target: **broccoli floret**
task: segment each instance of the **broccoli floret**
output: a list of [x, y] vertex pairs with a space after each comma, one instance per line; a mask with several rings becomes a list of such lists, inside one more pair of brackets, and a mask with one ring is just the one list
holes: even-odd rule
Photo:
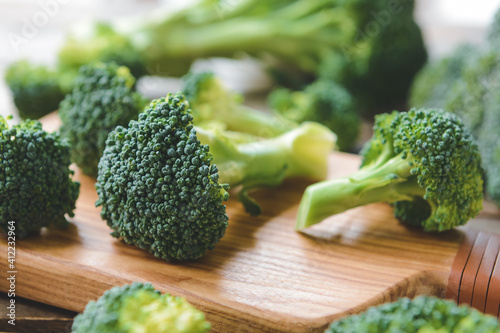
[[412, 107], [423, 108], [421, 107], [445, 108], [447, 99], [454, 86], [461, 80], [464, 67], [476, 60], [479, 53], [477, 48], [467, 44], [460, 46], [452, 52], [449, 56], [427, 64], [417, 75], [413, 84], [409, 101]]
[[139, 117], [138, 121], [131, 121], [127, 129], [120, 126], [109, 134], [103, 156], [100, 161], [96, 187], [100, 198], [95, 205], [102, 205], [102, 217], [114, 231], [112, 235], [166, 260], [183, 260], [200, 258], [208, 249], [212, 249], [224, 234], [228, 222], [223, 203], [228, 197], [227, 186], [218, 183], [226, 183], [230, 186], [243, 185], [239, 195], [249, 212], [255, 215], [260, 212], [258, 205], [246, 195], [250, 188], [277, 185], [286, 177], [303, 176], [322, 178], [326, 176], [327, 157], [334, 144], [335, 135], [321, 124], [307, 123], [276, 138], [249, 143], [237, 144], [224, 134], [193, 127], [191, 114], [183, 95], [177, 94], [153, 101]]
[[337, 136], [337, 144], [339, 149], [343, 151], [349, 150], [355, 143], [359, 133], [361, 121], [355, 106], [351, 95], [341, 86], [330, 81], [319, 80], [306, 87], [303, 91], [293, 92], [284, 88], [279, 88], [273, 91], [269, 97], [269, 103], [272, 109], [287, 119], [300, 123], [307, 121], [312, 121], [321, 123], [331, 129]]
[[[377, 202], [395, 203], [394, 213], [397, 218], [412, 225], [421, 225], [425, 231], [443, 231], [464, 224], [482, 209], [483, 187], [481, 157], [471, 134], [455, 115], [438, 110], [413, 109], [408, 112], [385, 114], [377, 116], [374, 127], [374, 136], [367, 144], [362, 153], [364, 158], [360, 170], [346, 177], [329, 180], [311, 185], [306, 190], [299, 207], [296, 228], [300, 230], [319, 222], [327, 217], [361, 205]], [[413, 213], [419, 211], [418, 219]]]
[[57, 110], [59, 103], [64, 97], [64, 93], [59, 81], [58, 73], [45, 66], [39, 65], [33, 65], [26, 60], [22, 60], [11, 64], [6, 71], [5, 79], [7, 84], [12, 92], [15, 106], [18, 108], [19, 116], [23, 119], [38, 119], [51, 112]]
[[85, 174], [96, 177], [98, 162], [103, 153], [107, 136], [118, 125], [126, 126], [130, 120], [135, 119], [147, 103], [145, 99], [133, 90], [135, 79], [130, 73], [128, 68], [114, 64], [95, 63], [81, 67], [73, 89], [60, 104], [59, 113], [62, 123], [60, 130], [62, 136], [69, 140], [71, 148], [71, 160], [77, 164]]
[[197, 126], [205, 128], [217, 128], [226, 130], [246, 133], [261, 137], [275, 137], [297, 127], [297, 123], [262, 112], [243, 105], [243, 97], [239, 94], [231, 91], [225, 88], [220, 80], [211, 72], [202, 72], [200, 73], [190, 73], [184, 77], [185, 82], [183, 93], [188, 101], [193, 112], [193, 121]]
[[48, 133], [43, 130], [40, 122], [28, 120], [10, 127], [5, 119], [0, 115], [0, 229], [7, 233], [9, 221], [15, 221], [16, 235], [20, 238], [39, 232], [42, 227], [65, 227], [68, 223], [65, 218], [65, 213], [72, 217], [79, 191], [80, 183], [72, 181], [73, 171], [68, 168], [70, 161], [69, 145], [56, 133]]
[[99, 23], [83, 38], [77, 38], [74, 36], [69, 36], [59, 54], [59, 66], [63, 72], [72, 72], [74, 77], [76, 76], [80, 67], [95, 62], [114, 62], [120, 65], [128, 67], [134, 77], [139, 78], [147, 74], [147, 72], [142, 55], [138, 51], [132, 44], [129, 38], [116, 32], [109, 24], [103, 23]]
[[133, 282], [132, 284], [119, 287], [114, 287], [106, 291], [98, 300], [89, 302], [86, 306], [84, 312], [75, 317], [72, 328], [73, 333], [87, 333], [91, 332], [102, 333], [199, 333], [209, 332], [211, 325], [205, 319], [205, 315], [190, 304], [183, 298], [161, 293], [154, 288], [150, 283]]
[[407, 298], [402, 298], [392, 303], [388, 303], [373, 307], [362, 313], [344, 318], [332, 323], [325, 333], [348, 333], [371, 332], [381, 333], [400, 332], [410, 333], [465, 332], [499, 333], [500, 327], [497, 318], [482, 313], [465, 305], [458, 306], [455, 302], [428, 296], [418, 296], [412, 300]]

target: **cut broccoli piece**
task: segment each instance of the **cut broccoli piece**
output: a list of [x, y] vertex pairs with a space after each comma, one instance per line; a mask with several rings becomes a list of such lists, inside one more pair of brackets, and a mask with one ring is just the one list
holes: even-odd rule
[[85, 308], [84, 312], [75, 317], [72, 327], [72, 333], [87, 333], [91, 332], [102, 333], [199, 333], [209, 332], [211, 325], [205, 319], [205, 315], [191, 305], [183, 298], [167, 294], [163, 295], [149, 283], [135, 282], [131, 284], [119, 287], [114, 287], [108, 290], [96, 301], [90, 301]]
[[128, 37], [117, 33], [109, 24], [103, 23], [97, 23], [85, 38], [78, 38], [74, 36], [69, 36], [59, 54], [59, 66], [62, 72], [73, 72], [73, 78], [78, 72], [80, 67], [95, 62], [114, 62], [119, 65], [128, 67], [134, 77], [139, 78], [147, 74], [147, 71], [145, 66], [143, 57], [132, 44]]
[[337, 136], [337, 144], [340, 150], [345, 151], [353, 147], [359, 134], [361, 120], [356, 109], [351, 95], [342, 87], [330, 81], [319, 80], [306, 87], [303, 91], [293, 92], [284, 88], [279, 88], [272, 92], [269, 98], [269, 104], [273, 110], [287, 119], [298, 123], [302, 123], [306, 121], [312, 121], [320, 123], [331, 129]]
[[70, 161], [69, 145], [55, 133], [50, 134], [42, 130], [41, 124], [37, 121], [26, 120], [20, 124], [9, 127], [6, 120], [0, 116], [0, 177], [0, 229], [7, 233], [9, 221], [15, 221], [16, 236], [22, 238], [38, 232], [44, 227], [64, 227], [68, 224], [64, 215], [74, 216], [75, 203], [78, 197], [80, 183], [72, 181], [73, 171], [68, 168]]
[[57, 110], [59, 103], [64, 97], [64, 93], [59, 81], [59, 77], [57, 72], [49, 69], [48, 67], [40, 65], [39, 66], [31, 64], [26, 60], [22, 60], [11, 64], [7, 69], [5, 79], [7, 84], [12, 92], [15, 106], [18, 108], [19, 116], [23, 119], [38, 119], [51, 112]]
[[332, 323], [324, 333], [357, 333], [361, 332], [394, 333], [398, 332], [413, 333], [443, 333], [447, 332], [464, 333], [480, 332], [485, 333], [500, 333], [500, 327], [497, 318], [482, 313], [465, 305], [458, 306], [455, 302], [428, 296], [419, 296], [414, 299], [402, 298], [395, 302], [372, 307], [362, 313], [344, 318]]
[[[397, 218], [412, 225], [421, 225], [425, 231], [443, 231], [464, 224], [482, 209], [483, 191], [481, 156], [471, 134], [457, 117], [452, 114], [437, 110], [413, 109], [407, 112], [378, 115], [374, 126], [374, 136], [366, 145], [362, 153], [364, 158], [361, 167], [357, 172], [346, 177], [324, 181], [310, 186], [306, 189], [299, 207], [296, 228], [300, 230], [319, 222], [327, 217], [355, 207], [376, 202], [384, 202], [395, 203], [394, 213]], [[417, 211], [421, 212], [417, 215], [413, 214]]]
[[188, 101], [193, 112], [193, 121], [197, 126], [205, 128], [217, 128], [232, 131], [242, 132], [261, 137], [275, 137], [297, 127], [296, 123], [285, 119], [281, 117], [277, 117], [242, 105], [243, 98], [240, 94], [230, 91], [224, 87], [221, 81], [211, 72], [203, 72], [201, 73], [191, 73], [185, 76], [185, 82], [183, 93]]
[[117, 125], [126, 126], [130, 120], [135, 119], [147, 103], [145, 99], [133, 90], [135, 79], [130, 73], [128, 68], [114, 64], [95, 63], [81, 67], [79, 75], [75, 81], [73, 91], [67, 95], [60, 105], [59, 113], [62, 123], [60, 130], [62, 136], [69, 140], [71, 148], [71, 158], [82, 170], [85, 174], [96, 177], [98, 162], [104, 150], [107, 136]]
[[223, 235], [227, 226], [227, 218], [223, 201], [228, 199], [227, 186], [218, 183], [227, 183], [231, 186], [244, 186], [239, 195], [249, 212], [255, 215], [260, 212], [259, 206], [247, 196], [247, 190], [257, 187], [278, 185], [285, 177], [302, 176], [321, 178], [326, 176], [327, 157], [334, 144], [335, 135], [321, 124], [307, 123], [276, 138], [248, 143], [237, 144], [224, 134], [193, 127], [191, 114], [183, 95], [177, 94], [153, 101], [139, 117], [138, 121], [131, 121], [127, 129], [119, 126], [108, 136], [104, 153], [100, 161], [96, 187], [100, 198], [95, 205], [102, 205], [102, 217], [114, 231], [112, 235], [166, 260], [185, 260], [200, 258], [208, 249], [212, 249]]

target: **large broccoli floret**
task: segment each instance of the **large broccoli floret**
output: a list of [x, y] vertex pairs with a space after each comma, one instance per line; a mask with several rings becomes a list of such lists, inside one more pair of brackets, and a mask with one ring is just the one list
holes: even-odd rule
[[239, 94], [225, 88], [220, 80], [211, 72], [203, 72], [199, 73], [191, 73], [185, 76], [185, 82], [183, 93], [188, 101], [193, 112], [193, 121], [197, 126], [205, 128], [221, 128], [226, 130], [246, 133], [261, 137], [275, 137], [297, 127], [297, 123], [259, 111], [243, 105], [243, 97]]
[[81, 67], [79, 75], [75, 81], [73, 91], [67, 95], [60, 105], [59, 113], [62, 123], [60, 130], [62, 136], [69, 140], [71, 148], [71, 159], [81, 168], [84, 173], [93, 177], [97, 176], [97, 168], [99, 160], [104, 150], [107, 136], [117, 125], [126, 126], [130, 120], [135, 119], [147, 103], [143, 97], [134, 91], [135, 78], [131, 75], [128, 68], [111, 63], [95, 63]]
[[319, 80], [306, 87], [303, 91], [293, 92], [284, 88], [279, 88], [272, 92], [269, 98], [269, 103], [272, 109], [287, 119], [299, 123], [310, 121], [318, 122], [330, 128], [337, 136], [337, 144], [340, 150], [345, 151], [352, 147], [355, 143], [359, 133], [361, 121], [355, 106], [351, 95], [341, 86], [330, 81]]
[[72, 328], [72, 332], [77, 333], [169, 333], [201, 333], [208, 332], [212, 326], [205, 319], [204, 314], [192, 306], [183, 298], [160, 293], [149, 283], [135, 282], [131, 284], [107, 290], [97, 301], [90, 301], [85, 308], [84, 312], [75, 317]]
[[42, 227], [65, 227], [68, 223], [65, 218], [65, 213], [72, 217], [76, 200], [79, 194], [79, 182], [73, 182], [71, 178], [74, 172], [68, 168], [70, 161], [69, 145], [55, 133], [50, 134], [42, 130], [41, 124], [37, 121], [25, 121], [20, 124], [9, 127], [6, 120], [0, 115], [0, 229], [7, 233], [9, 221], [15, 221], [16, 235], [20, 238], [39, 232]]
[[64, 97], [64, 93], [59, 81], [58, 73], [45, 66], [39, 65], [34, 65], [25, 60], [21, 60], [11, 64], [7, 70], [5, 78], [7, 84], [12, 92], [15, 104], [22, 119], [37, 119], [51, 112], [57, 110], [59, 103]]
[[212, 158], [208, 146], [200, 144], [191, 124], [192, 119], [183, 96], [179, 95], [153, 101], [139, 116], [138, 121], [132, 120], [126, 128], [119, 126], [109, 134], [103, 156], [100, 161], [96, 187], [99, 197], [96, 206], [102, 205], [101, 216], [114, 231], [112, 235], [166, 260], [183, 260], [200, 258], [208, 249], [213, 249], [225, 232], [228, 220], [223, 203], [228, 199], [227, 186], [218, 184], [218, 170], [211, 162]]
[[414, 299], [402, 298], [395, 302], [372, 307], [363, 313], [347, 317], [332, 323], [325, 333], [354, 333], [365, 332], [388, 333], [396, 332], [415, 333], [427, 333], [448, 332], [473, 333], [477, 332], [488, 333], [500, 333], [500, 327], [497, 318], [483, 314], [476, 310], [465, 305], [457, 306], [456, 302], [427, 296], [419, 296]]
[[306, 190], [300, 204], [296, 228], [301, 229], [319, 222], [327, 217], [361, 205], [377, 202], [385, 202], [394, 203], [394, 213], [397, 218], [409, 224], [422, 226], [425, 231], [443, 231], [464, 224], [482, 209], [483, 189], [481, 159], [478, 148], [474, 142], [471, 134], [455, 115], [438, 110], [422, 110], [413, 109], [407, 112], [378, 115], [374, 126], [374, 135], [362, 152], [364, 157], [360, 170], [346, 177], [329, 180], [311, 185]]

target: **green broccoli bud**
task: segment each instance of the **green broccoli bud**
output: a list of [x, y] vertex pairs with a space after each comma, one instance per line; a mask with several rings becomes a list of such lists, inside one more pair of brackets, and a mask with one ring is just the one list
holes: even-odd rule
[[58, 133], [48, 133], [43, 130], [40, 122], [28, 120], [16, 125], [9, 127], [6, 120], [0, 116], [0, 162], [2, 166], [0, 170], [0, 229], [7, 233], [9, 221], [15, 221], [16, 235], [20, 238], [39, 232], [42, 227], [64, 227], [68, 224], [64, 215], [74, 216], [75, 203], [78, 197], [80, 183], [72, 181], [73, 171], [68, 168], [70, 164], [70, 155], [68, 143], [61, 139]]
[[211, 72], [203, 72], [201, 73], [190, 73], [184, 77], [185, 82], [183, 93], [188, 101], [193, 112], [193, 121], [196, 126], [206, 128], [215, 128], [232, 131], [242, 132], [261, 137], [275, 137], [297, 127], [296, 123], [287, 120], [282, 117], [278, 117], [253, 109], [242, 104], [243, 100], [242, 96], [225, 88], [220, 80]]
[[51, 112], [57, 110], [59, 103], [64, 97], [64, 93], [59, 81], [58, 72], [50, 70], [47, 66], [38, 66], [31, 64], [26, 60], [22, 60], [11, 64], [6, 71], [5, 79], [7, 84], [12, 92], [15, 106], [18, 108], [19, 116], [23, 119], [38, 119]]
[[414, 299], [402, 298], [395, 302], [372, 307], [363, 313], [347, 317], [333, 322], [324, 333], [349, 333], [368, 332], [387, 333], [394, 332], [417, 333], [442, 333], [446, 332], [465, 333], [479, 332], [486, 333], [500, 333], [500, 326], [496, 318], [482, 313], [466, 305], [458, 306], [455, 302], [428, 296], [419, 296]]
[[96, 301], [90, 301], [85, 308], [84, 312], [75, 317], [72, 328], [73, 333], [86, 333], [90, 332], [109, 333], [184, 333], [201, 333], [208, 332], [212, 326], [205, 319], [204, 314], [188, 303], [184, 298], [172, 296], [168, 294], [163, 295], [149, 283], [134, 283], [120, 287], [114, 287], [106, 292]]
[[103, 156], [100, 161], [96, 187], [99, 198], [95, 206], [102, 206], [101, 216], [114, 231], [112, 235], [149, 252], [158, 257], [167, 260], [186, 260], [199, 258], [209, 249], [213, 249], [225, 232], [228, 218], [223, 203], [228, 199], [227, 186], [218, 183], [219, 176], [217, 168], [211, 164], [212, 157], [208, 146], [200, 144], [191, 123], [192, 119], [183, 95], [170, 95], [154, 101], [139, 116], [138, 120], [132, 120], [126, 128], [119, 126], [109, 134]]
[[147, 103], [146, 99], [132, 90], [136, 80], [130, 73], [128, 68], [114, 64], [95, 63], [80, 67], [79, 75], [75, 80], [73, 89], [60, 104], [59, 113], [62, 123], [60, 130], [62, 136], [69, 140], [71, 148], [71, 158], [82, 170], [85, 174], [96, 177], [98, 162], [104, 150], [107, 136], [117, 125], [126, 126], [130, 120], [135, 119]]
[[330, 81], [318, 80], [305, 88], [303, 91], [292, 92], [284, 88], [279, 88], [273, 91], [269, 97], [269, 103], [272, 109], [280, 115], [287, 119], [298, 123], [302, 123], [306, 121], [312, 121], [320, 123], [332, 130], [337, 136], [337, 144], [340, 150], [345, 151], [353, 147], [359, 134], [361, 120], [355, 107], [352, 97], [343, 87]]
[[[482, 209], [483, 191], [481, 156], [471, 134], [457, 117], [441, 110], [422, 110], [413, 109], [407, 112], [378, 115], [374, 126], [374, 136], [367, 144], [362, 153], [364, 158], [360, 170], [346, 177], [329, 180], [311, 185], [306, 190], [299, 207], [296, 228], [300, 230], [319, 222], [327, 217], [355, 207], [376, 202], [394, 203], [394, 213], [397, 218], [412, 225], [420, 225], [426, 231], [443, 231], [464, 224]], [[412, 214], [419, 211], [418, 215]]]

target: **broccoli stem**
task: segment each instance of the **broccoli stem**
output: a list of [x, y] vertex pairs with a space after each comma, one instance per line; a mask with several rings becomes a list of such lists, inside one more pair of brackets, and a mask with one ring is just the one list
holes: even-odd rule
[[412, 197], [423, 197], [426, 190], [419, 186], [415, 177], [411, 175], [411, 166], [407, 160], [398, 155], [382, 164], [376, 163], [362, 168], [355, 173], [345, 177], [325, 181], [314, 184], [307, 188], [300, 203], [297, 217], [296, 230], [301, 230], [317, 223], [328, 217], [356, 207], [378, 202], [384, 202], [393, 203], [399, 201], [412, 200]]

